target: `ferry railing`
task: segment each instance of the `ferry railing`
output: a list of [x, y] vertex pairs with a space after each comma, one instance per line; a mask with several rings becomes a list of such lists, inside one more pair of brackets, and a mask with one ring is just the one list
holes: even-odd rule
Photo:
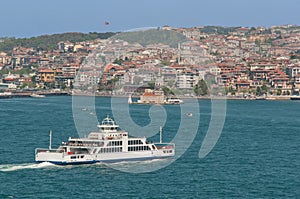
[[40, 153], [61, 153], [66, 152], [64, 150], [52, 149], [42, 148], [38, 148], [36, 149], [35, 150], [35, 154]]
[[175, 149], [175, 143], [154, 143], [157, 149]]
[[89, 143], [91, 144], [83, 143], [67, 143], [63, 145], [66, 146], [72, 146], [87, 147], [100, 147], [104, 146], [104, 143]]

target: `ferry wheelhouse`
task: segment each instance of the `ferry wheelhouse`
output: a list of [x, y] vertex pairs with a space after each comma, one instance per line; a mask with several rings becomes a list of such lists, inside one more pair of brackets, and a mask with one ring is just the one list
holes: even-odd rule
[[51, 149], [51, 142], [52, 134], [50, 131], [50, 144], [48, 149], [37, 148], [35, 151], [35, 158], [36, 162], [49, 162], [62, 165], [71, 164], [81, 164], [101, 162], [108, 162], [106, 163], [124, 161], [137, 161], [162, 158], [166, 158], [174, 156], [175, 152], [175, 143], [162, 143], [161, 138], [159, 143], [154, 143], [147, 141], [146, 137], [138, 138], [129, 136], [128, 132], [118, 129], [119, 127], [115, 122], [115, 121], [107, 116], [98, 126], [99, 130], [98, 132], [90, 132], [87, 138], [69, 138], [68, 142], [64, 142], [56, 149]]

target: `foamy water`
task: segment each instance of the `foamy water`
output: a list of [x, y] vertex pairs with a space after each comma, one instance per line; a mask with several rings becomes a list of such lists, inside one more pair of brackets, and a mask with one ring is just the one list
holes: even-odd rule
[[[61, 166], [53, 164], [49, 162], [44, 162], [40, 163], [32, 163], [12, 164], [0, 164], [0, 172], [9, 172], [21, 170], [30, 169], [38, 169], [50, 167], [54, 167], [58, 168], [61, 167]], [[142, 165], [144, 164], [146, 165], [151, 163], [158, 162], [167, 161], [164, 159], [153, 159], [155, 160], [139, 161], [125, 161], [113, 163], [105, 163], [101, 162], [95, 163], [95, 166], [99, 166], [101, 167], [105, 166], [106, 167], [110, 167], [114, 168], [116, 166], [126, 167], [131, 165], [135, 165], [136, 167], [136, 164]], [[62, 167], [65, 168], [71, 167], [74, 165], [69, 165]], [[82, 165], [80, 166], [84, 166], [86, 165]]]
[[52, 167], [57, 166], [53, 164], [48, 162], [44, 162], [42, 163], [30, 163], [16, 164], [12, 164], [0, 165], [0, 171], [3, 172], [8, 172], [20, 170], [27, 169], [38, 169], [48, 167]]

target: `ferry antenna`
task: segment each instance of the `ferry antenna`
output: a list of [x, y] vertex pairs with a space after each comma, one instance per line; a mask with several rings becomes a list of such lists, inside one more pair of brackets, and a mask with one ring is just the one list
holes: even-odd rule
[[162, 143], [162, 127], [160, 125], [160, 143]]
[[49, 137], [50, 137], [49, 142], [49, 150], [53, 149], [52, 148], [52, 130], [50, 128]]

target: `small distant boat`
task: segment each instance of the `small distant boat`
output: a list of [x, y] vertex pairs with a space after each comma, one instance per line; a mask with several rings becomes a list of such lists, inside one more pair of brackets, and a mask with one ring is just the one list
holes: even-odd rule
[[258, 96], [254, 99], [259, 100], [266, 100], [266, 96]]
[[83, 111], [87, 111], [89, 109], [85, 108], [82, 108]]
[[45, 98], [47, 96], [43, 95], [34, 93], [30, 95], [30, 97], [37, 98]]
[[132, 104], [132, 99], [131, 95], [129, 95], [128, 102], [128, 104]]
[[300, 100], [300, 96], [298, 95], [293, 95], [295, 96], [291, 96], [290, 99], [291, 100]]
[[183, 100], [182, 100], [178, 98], [168, 98], [165, 100], [165, 104], [183, 104]]
[[276, 100], [276, 98], [274, 97], [267, 97], [266, 100]]
[[185, 115], [188, 117], [192, 117], [194, 115], [191, 113], [186, 113]]
[[0, 98], [9, 98], [13, 96], [11, 92], [3, 92], [5, 93], [0, 93]]

